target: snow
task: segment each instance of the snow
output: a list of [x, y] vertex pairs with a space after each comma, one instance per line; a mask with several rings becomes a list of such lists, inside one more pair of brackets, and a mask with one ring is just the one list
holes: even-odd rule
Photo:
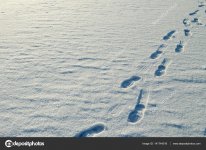
[[[79, 135], [107, 137], [144, 136], [205, 136], [206, 125], [206, 67], [205, 62], [206, 54], [205, 50], [206, 44], [206, 6], [197, 7], [201, 4], [194, 0], [143, 0], [57, 0], [0, 0], [0, 103], [0, 136], [59, 136], [72, 137]], [[135, 110], [137, 121], [131, 123], [128, 119], [129, 114]], [[161, 50], [157, 58], [151, 59], [151, 55], [158, 50], [162, 44], [166, 45]], [[178, 53], [174, 51], [181, 40], [184, 44], [183, 50]], [[160, 76], [156, 76], [155, 72], [162, 63], [164, 67]], [[150, 95], [145, 97], [140, 95], [142, 90]], [[185, 28], [191, 31], [190, 35], [185, 36]], [[191, 21], [198, 17], [198, 22]], [[164, 63], [164, 59], [169, 60], [169, 63]], [[184, 26], [183, 20], [188, 21]], [[175, 31], [171, 36], [170, 31]], [[126, 86], [121, 87], [124, 82]]]

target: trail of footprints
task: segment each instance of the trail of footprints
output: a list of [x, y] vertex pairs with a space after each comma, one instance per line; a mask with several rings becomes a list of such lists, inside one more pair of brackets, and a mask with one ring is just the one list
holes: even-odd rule
[[[138, 123], [139, 122], [143, 119], [146, 108], [148, 102], [149, 96], [149, 91], [145, 90], [146, 89], [141, 89], [139, 95], [137, 99], [137, 102], [134, 109], [128, 114], [128, 122], [134, 123]], [[190, 26], [191, 28], [192, 24], [197, 25], [202, 25], [202, 24], [199, 18], [195, 16], [201, 11], [198, 9], [190, 13], [188, 18], [183, 19], [183, 24], [185, 27], [182, 32], [186, 38], [192, 36], [192, 31], [191, 33]], [[162, 62], [158, 65], [156, 71], [155, 69], [154, 76], [156, 77], [160, 77], [166, 74], [168, 68], [172, 61], [171, 59], [167, 58], [163, 58]], [[166, 48], [167, 48], [167, 44], [165, 43], [161, 44], [160, 44], [156, 50], [150, 55], [150, 59], [156, 59], [160, 58]], [[171, 30], [163, 36], [162, 40], [166, 42], [175, 38], [175, 34], [178, 32], [175, 30]], [[178, 44], [177, 42], [175, 49], [174, 50], [175, 53], [180, 53], [184, 51], [185, 45], [186, 43], [182, 40], [180, 40]], [[137, 81], [140, 81], [138, 80], [132, 80], [133, 77], [130, 78], [122, 82], [121, 87], [124, 88], [128, 88]], [[200, 2], [198, 6], [199, 8], [206, 6], [205, 3], [201, 2]], [[194, 17], [191, 21], [189, 18], [189, 17]], [[122, 86], [124, 85], [130, 85], [128, 86]], [[138, 76], [139, 80], [141, 77]], [[126, 84], [126, 83], [130, 83], [131, 84]], [[206, 14], [206, 9], [205, 12]]]
[[[150, 91], [146, 89], [141, 89], [137, 98], [137, 101], [135, 105], [134, 109], [129, 112], [128, 113], [128, 117], [127, 121], [132, 124], [136, 124], [140, 122], [144, 117], [145, 112], [148, 104], [149, 98], [149, 93]], [[190, 12], [188, 17], [182, 20], [184, 21], [182, 22], [185, 27], [186, 28], [182, 31], [185, 37], [189, 37], [192, 36], [192, 32], [189, 28], [194, 24], [195, 25], [203, 25], [198, 17], [195, 17], [200, 11], [198, 8], [196, 11]], [[107, 127], [103, 124], [99, 123], [94, 125], [87, 129], [85, 129], [76, 135], [74, 136], [78, 138], [87, 137], [92, 137], [99, 134], [107, 129]], [[160, 77], [166, 74], [168, 68], [172, 61], [172, 60], [167, 58], [163, 58], [162, 62], [157, 66], [157, 68], [154, 73], [154, 77]], [[122, 82], [120, 86], [121, 88], [126, 89], [130, 87], [142, 79], [142, 77], [135, 75], [127, 79]], [[167, 48], [167, 44], [163, 44], [159, 45], [157, 49], [150, 55], [150, 59], [156, 59], [160, 58], [163, 53], [165, 48]], [[166, 42], [175, 38], [175, 34], [178, 32], [176, 30], [172, 30], [167, 33], [167, 34], [163, 36], [162, 40]], [[185, 44], [183, 40], [180, 40], [177, 44], [175, 49], [174, 52], [179, 53], [183, 52], [184, 50]], [[205, 7], [206, 5], [204, 2], [199, 2], [198, 7], [201, 8]], [[192, 20], [189, 17], [194, 17]], [[205, 135], [206, 133], [206, 128], [204, 134]], [[206, 10], [204, 10], [205, 12], [206, 14]]]

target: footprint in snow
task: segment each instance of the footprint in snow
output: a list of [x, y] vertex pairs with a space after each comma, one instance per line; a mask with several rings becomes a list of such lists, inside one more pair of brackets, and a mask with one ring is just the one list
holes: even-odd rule
[[175, 49], [175, 52], [179, 53], [183, 51], [184, 49], [184, 45], [183, 41], [180, 41], [179, 44], [178, 43]]
[[134, 82], [136, 82], [140, 80], [142, 78], [138, 76], [133, 76], [128, 79], [124, 80], [121, 84], [121, 88], [127, 88], [134, 84]]
[[197, 24], [198, 25], [203, 25], [200, 20], [199, 18], [194, 18], [192, 21], [192, 22]]
[[177, 30], [173, 30], [169, 32], [163, 37], [163, 40], [167, 41], [168, 40], [172, 38], [176, 31]]
[[100, 133], [104, 131], [106, 128], [104, 124], [96, 124], [91, 127], [82, 131], [75, 136], [75, 137], [80, 138], [86, 137], [90, 137]]
[[150, 57], [151, 59], [155, 59], [159, 57], [163, 52], [162, 49], [166, 47], [166, 45], [165, 44], [161, 44], [156, 51], [152, 53]]
[[191, 36], [192, 34], [190, 30], [188, 29], [184, 29], [185, 36]]
[[167, 69], [171, 62], [171, 60], [166, 58], [164, 58], [164, 59], [161, 64], [160, 64], [155, 72], [155, 76], [161, 76], [165, 74]]
[[200, 10], [197, 10], [188, 14], [191, 16], [196, 15], [199, 11]]
[[187, 18], [186, 17], [183, 21], [183, 23], [186, 27], [189, 26], [190, 26], [190, 20]]
[[149, 95], [149, 91], [141, 89], [139, 94], [137, 98], [137, 102], [135, 107], [129, 114], [128, 118], [128, 122], [133, 123], [138, 123], [143, 119], [146, 109], [148, 103]]
[[205, 5], [205, 3], [204, 2], [200, 2], [198, 6], [199, 7], [204, 7]]

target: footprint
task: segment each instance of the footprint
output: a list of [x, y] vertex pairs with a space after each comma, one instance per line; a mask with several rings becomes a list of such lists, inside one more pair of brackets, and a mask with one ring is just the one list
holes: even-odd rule
[[133, 123], [137, 123], [141, 121], [143, 119], [144, 115], [148, 102], [149, 96], [149, 92], [145, 90], [141, 89], [139, 94], [137, 98], [137, 103], [134, 109], [135, 110], [132, 110], [129, 114], [128, 118], [128, 122]]
[[203, 25], [199, 19], [198, 18], [194, 18], [192, 21], [192, 22], [197, 24], [198, 25]]
[[126, 80], [121, 83], [121, 88], [127, 88], [133, 84], [135, 82], [141, 79], [141, 77], [137, 76], [132, 76], [132, 77]]
[[199, 4], [198, 7], [204, 7], [206, 5], [202, 4]]
[[90, 137], [100, 133], [104, 131], [106, 128], [104, 124], [98, 124], [94, 125], [91, 127], [82, 131], [78, 134], [74, 137], [81, 138], [86, 137]]
[[195, 18], [191, 21], [194, 23], [200, 22], [199, 21], [199, 19], [197, 18]]
[[205, 5], [205, 3], [203, 2], [199, 2], [201, 3], [197, 6], [200, 7], [204, 7]]
[[166, 41], [170, 39], [176, 31], [177, 30], [173, 30], [169, 32], [168, 31], [167, 35], [164, 36], [163, 39], [164, 40]]
[[185, 36], [191, 36], [192, 34], [190, 30], [188, 29], [184, 29]]
[[156, 59], [157, 58], [164, 52], [161, 50], [167, 46], [165, 44], [161, 44], [155, 52], [151, 54], [150, 58], [152, 59]]
[[183, 21], [183, 24], [186, 26], [190, 26], [190, 20], [187, 18], [186, 17]]
[[177, 43], [176, 49], [175, 47], [175, 52], [177, 52], [178, 53], [183, 51], [184, 49], [184, 44], [181, 40], [178, 45]]
[[165, 74], [167, 69], [167, 68], [171, 62], [171, 60], [166, 58], [164, 58], [164, 59], [160, 65], [159, 65], [157, 70], [155, 72], [155, 76], [161, 76]]
[[188, 14], [191, 16], [192, 16], [196, 14], [198, 14], [196, 13], [200, 11], [198, 10], [195, 11], [191, 13]]

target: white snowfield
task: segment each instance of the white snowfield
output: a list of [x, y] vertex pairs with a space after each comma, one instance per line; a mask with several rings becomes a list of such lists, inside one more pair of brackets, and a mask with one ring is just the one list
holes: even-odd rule
[[198, 0], [0, 0], [0, 137], [11, 136], [44, 136], [73, 137], [120, 137], [167, 136], [188, 137], [192, 136], [199, 137], [206, 136], [206, 2]]

